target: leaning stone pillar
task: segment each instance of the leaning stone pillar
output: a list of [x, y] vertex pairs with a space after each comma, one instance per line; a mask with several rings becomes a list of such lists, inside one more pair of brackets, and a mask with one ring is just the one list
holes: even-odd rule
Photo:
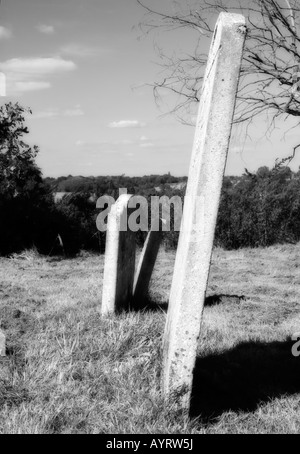
[[230, 136], [246, 30], [244, 17], [236, 14], [221, 13], [217, 22], [210, 50], [206, 71], [204, 78], [189, 174], [180, 235], [176, 258], [163, 344], [163, 389], [166, 396], [173, 392], [179, 392], [184, 407], [189, 408], [198, 340], [200, 335], [200, 328], [208, 277], [221, 189]]

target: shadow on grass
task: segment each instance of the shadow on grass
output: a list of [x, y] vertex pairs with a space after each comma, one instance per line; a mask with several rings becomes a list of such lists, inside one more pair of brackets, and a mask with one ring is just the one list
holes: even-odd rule
[[[167, 312], [168, 308], [168, 301], [162, 301], [161, 298], [156, 298], [152, 296], [146, 296], [142, 301], [140, 300], [137, 302], [133, 301], [132, 306], [132, 310], [138, 312], [138, 311], [149, 312], [153, 312], [162, 311]], [[224, 304], [229, 304], [231, 303], [236, 304], [240, 304], [241, 302], [246, 300], [246, 297], [243, 295], [216, 294], [206, 297], [204, 305], [206, 307], [210, 307], [215, 305]]]
[[216, 295], [212, 295], [205, 298], [205, 307], [208, 307], [218, 305], [222, 303], [224, 304], [229, 303], [240, 304], [241, 302], [246, 300], [246, 297], [243, 295], [239, 295], [219, 294], [214, 294]]
[[232, 349], [220, 354], [214, 354], [201, 358], [197, 358], [194, 375], [191, 406], [191, 417], [199, 417], [202, 422], [207, 424], [213, 423], [218, 416], [227, 411], [253, 411], [261, 404], [273, 398], [300, 392], [300, 357], [294, 357], [291, 352], [293, 341], [263, 343], [254, 341], [242, 343]]
[[131, 309], [135, 312], [156, 312], [160, 311], [167, 312], [168, 308], [168, 302], [162, 301], [157, 300], [157, 299], [150, 296], [148, 296], [138, 301], [132, 301]]

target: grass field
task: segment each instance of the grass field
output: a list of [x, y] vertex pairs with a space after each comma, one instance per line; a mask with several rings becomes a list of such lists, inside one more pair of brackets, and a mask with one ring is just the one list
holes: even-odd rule
[[151, 286], [151, 298], [155, 305], [140, 312], [101, 318], [100, 309], [103, 268], [103, 256], [83, 254], [73, 259], [45, 258], [30, 252], [0, 260], [0, 324], [7, 337], [7, 357], [0, 360], [0, 433], [141, 433], [164, 434], [231, 433], [300, 433], [300, 357], [294, 357], [291, 352], [291, 335], [300, 331], [300, 244], [271, 247], [265, 249], [230, 251], [214, 250], [194, 381], [193, 403], [190, 415], [185, 414], [173, 400], [164, 405], [160, 390], [161, 345], [175, 255], [164, 251], [160, 253]]

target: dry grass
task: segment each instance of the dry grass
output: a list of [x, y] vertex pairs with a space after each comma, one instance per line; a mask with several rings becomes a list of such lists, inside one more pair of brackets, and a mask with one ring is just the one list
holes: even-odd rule
[[157, 305], [157, 310], [101, 318], [99, 311], [100, 307], [104, 257], [85, 254], [73, 259], [44, 258], [30, 252], [0, 260], [0, 323], [7, 336], [8, 356], [0, 361], [0, 433], [150, 433], [154, 434], [239, 433], [294, 433], [300, 431], [300, 358], [292, 357], [290, 335], [300, 331], [300, 245], [228, 252], [218, 249], [214, 252], [195, 376], [192, 413], [189, 418], [173, 401], [164, 406], [160, 391], [161, 344], [165, 320], [165, 304], [168, 299], [175, 255], [161, 251], [151, 286], [151, 298]]

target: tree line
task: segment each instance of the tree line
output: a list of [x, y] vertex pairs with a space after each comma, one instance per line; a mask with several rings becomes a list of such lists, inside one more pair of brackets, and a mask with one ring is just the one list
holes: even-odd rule
[[[105, 233], [97, 231], [96, 219], [99, 212], [96, 208], [96, 199], [105, 194], [110, 195], [117, 199], [119, 188], [127, 188], [128, 192], [146, 197], [150, 203], [151, 196], [179, 196], [184, 201], [186, 177], [180, 178], [167, 174], [138, 177], [116, 176], [89, 177], [73, 176], [54, 178], [43, 178], [42, 173], [35, 163], [35, 158], [39, 150], [26, 144], [22, 137], [29, 132], [25, 125], [25, 109], [18, 104], [8, 103], [0, 109], [0, 255], [6, 255], [34, 247], [42, 254], [74, 254], [82, 249], [104, 252], [105, 246]], [[297, 243], [300, 239], [300, 171], [292, 172], [290, 168], [283, 165], [278, 165], [271, 169], [263, 167], [253, 174], [246, 171], [244, 175], [238, 177], [228, 176], [224, 178], [214, 244], [227, 249], [235, 249], [245, 247], [263, 247], [278, 243]], [[164, 232], [164, 243], [166, 248], [174, 249], [177, 245], [179, 233], [172, 228], [173, 222], [171, 222], [171, 232]], [[137, 232], [137, 245], [142, 245], [147, 232]], [[54, 192], [69, 192], [55, 204]]]

